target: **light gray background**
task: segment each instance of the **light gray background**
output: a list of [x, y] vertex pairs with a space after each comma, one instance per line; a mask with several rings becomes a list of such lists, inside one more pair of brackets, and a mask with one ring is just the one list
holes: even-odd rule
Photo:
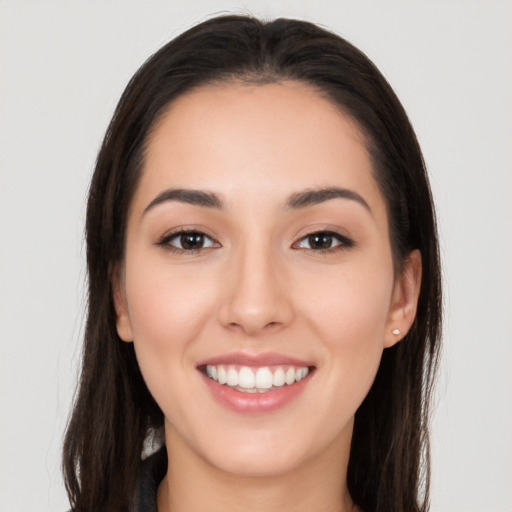
[[438, 406], [433, 425], [433, 512], [510, 512], [512, 508], [512, 382], [511, 374], [512, 260], [512, 61], [511, 34], [512, 2], [503, 0], [393, 1], [304, 0], [244, 1], [52, 1], [0, 0], [0, 493], [0, 512], [64, 511], [67, 506], [59, 469], [59, 454], [62, 435], [72, 397], [80, 351], [84, 294], [84, 251], [82, 236], [86, 189], [100, 142], [121, 91], [140, 64], [166, 41], [210, 14], [221, 12], [251, 12], [258, 15], [297, 17], [319, 22], [337, 31], [366, 52], [384, 72], [406, 107], [419, 136], [429, 168], [438, 208], [446, 285], [446, 322], [444, 355], [438, 392]]

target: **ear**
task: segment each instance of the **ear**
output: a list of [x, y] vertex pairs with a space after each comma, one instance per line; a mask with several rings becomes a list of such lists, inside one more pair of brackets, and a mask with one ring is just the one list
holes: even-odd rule
[[116, 265], [111, 274], [112, 291], [115, 311], [116, 313], [116, 326], [119, 337], [126, 342], [133, 342], [133, 337], [131, 323], [129, 317], [125, 291], [123, 271]]
[[402, 272], [396, 276], [392, 296], [384, 340], [384, 347], [387, 348], [392, 346], [402, 339], [406, 335], [414, 321], [416, 314], [419, 295], [421, 286], [422, 270], [422, 262], [419, 250], [413, 250], [408, 256], [404, 262]]

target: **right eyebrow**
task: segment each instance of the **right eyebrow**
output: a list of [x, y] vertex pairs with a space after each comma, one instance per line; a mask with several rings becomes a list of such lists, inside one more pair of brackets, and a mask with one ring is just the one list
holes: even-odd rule
[[223, 204], [221, 200], [216, 194], [199, 190], [191, 189], [167, 189], [155, 197], [145, 208], [142, 215], [144, 215], [150, 210], [160, 204], [170, 201], [176, 201], [208, 208], [223, 209]]

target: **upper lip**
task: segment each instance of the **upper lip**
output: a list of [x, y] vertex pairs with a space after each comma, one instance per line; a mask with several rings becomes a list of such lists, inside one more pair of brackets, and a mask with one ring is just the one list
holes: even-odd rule
[[300, 367], [310, 367], [315, 365], [310, 361], [309, 361], [273, 352], [269, 352], [258, 354], [251, 354], [240, 352], [237, 352], [211, 357], [200, 362], [196, 365], [199, 367], [207, 365], [218, 365], [222, 364], [227, 365], [236, 365], [252, 367], [258, 367], [286, 365]]

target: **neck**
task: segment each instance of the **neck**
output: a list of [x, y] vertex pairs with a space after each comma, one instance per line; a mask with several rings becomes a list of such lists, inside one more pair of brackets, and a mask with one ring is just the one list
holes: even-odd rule
[[283, 474], [276, 474], [261, 476], [251, 476], [228, 473], [214, 466], [194, 452], [181, 440], [174, 430], [166, 425], [166, 439], [169, 457], [167, 473], [158, 490], [158, 512], [193, 512], [199, 510], [208, 510], [212, 512], [223, 512], [227, 510], [237, 512], [261, 512], [271, 510], [292, 510], [296, 512], [354, 512], [358, 510], [351, 501], [346, 482], [346, 474], [351, 439], [340, 439], [314, 459], [305, 461], [297, 467]]

